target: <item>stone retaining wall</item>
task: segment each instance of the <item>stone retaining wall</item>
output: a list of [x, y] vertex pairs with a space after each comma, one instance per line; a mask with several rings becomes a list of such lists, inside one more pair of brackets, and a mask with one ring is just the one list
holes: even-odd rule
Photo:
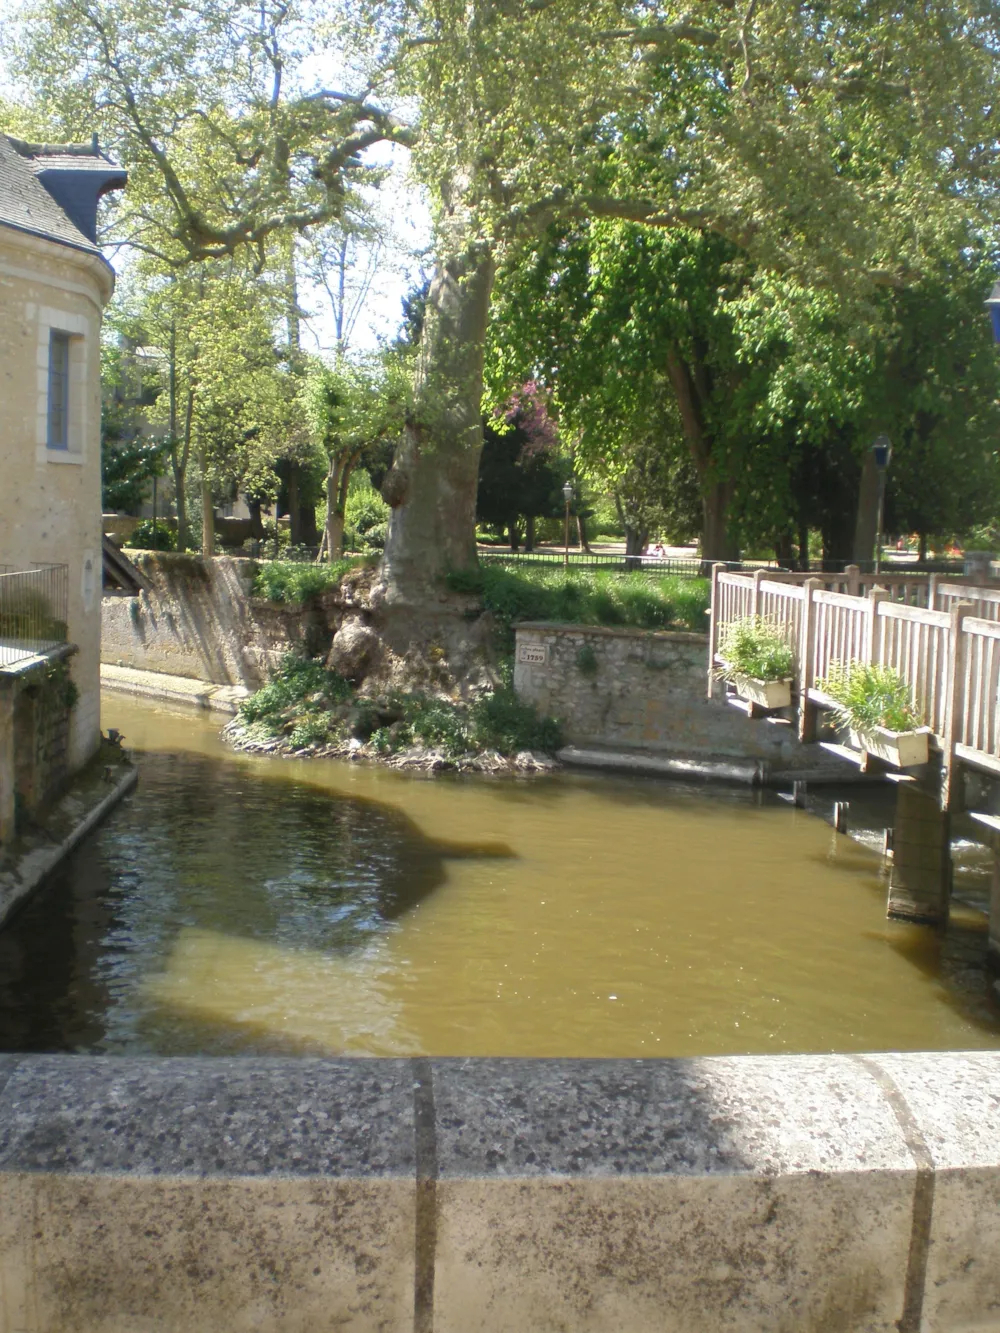
[[208, 561], [194, 555], [144, 553], [135, 559], [153, 587], [137, 596], [105, 595], [102, 605], [101, 663], [206, 681], [218, 685], [258, 688], [284, 654], [296, 647], [325, 652], [333, 635], [321, 608], [291, 608], [276, 606], [250, 598], [254, 562], [234, 557], [217, 557]]
[[707, 636], [682, 632], [657, 632], [536, 622], [517, 625], [514, 683], [518, 695], [544, 713], [559, 718], [570, 745], [649, 750], [689, 758], [748, 759], [775, 770], [817, 767], [817, 747], [800, 747], [792, 725], [750, 719], [718, 698], [707, 700]]
[[265, 1333], [610, 1333], [953, 1333], [1000, 1328], [1000, 1053], [631, 1061], [127, 1059], [60, 1056], [0, 1057], [0, 1333], [213, 1333], [252, 1329]]

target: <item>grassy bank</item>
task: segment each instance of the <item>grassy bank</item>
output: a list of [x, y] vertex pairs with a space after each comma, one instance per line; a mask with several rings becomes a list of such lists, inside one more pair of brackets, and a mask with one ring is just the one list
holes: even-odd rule
[[[708, 591], [707, 581], [635, 573], [587, 572], [490, 566], [448, 577], [451, 590], [477, 597], [495, 621], [500, 683], [494, 691], [470, 702], [396, 690], [373, 697], [358, 694], [353, 685], [315, 660], [288, 656], [270, 682], [242, 705], [238, 723], [245, 739], [297, 751], [306, 749], [330, 753], [359, 750], [372, 757], [387, 757], [422, 749], [458, 761], [486, 753], [511, 758], [526, 751], [552, 754], [561, 744], [559, 725], [518, 700], [512, 687], [515, 622], [526, 620], [547, 620], [598, 626], [704, 630]], [[347, 560], [324, 566], [275, 561], [261, 566], [255, 578], [254, 594], [282, 604], [297, 605], [336, 586], [360, 561]]]
[[588, 625], [648, 629], [686, 629], [705, 633], [709, 591], [708, 580], [634, 573], [576, 571], [538, 567], [507, 568], [492, 565], [448, 575], [448, 584], [456, 591], [479, 595], [486, 610], [492, 612], [503, 640], [499, 646], [502, 653], [513, 652], [513, 625], [519, 620], [547, 620]]
[[350, 682], [324, 667], [321, 661], [288, 655], [268, 684], [241, 704], [240, 719], [252, 739], [274, 739], [293, 750], [311, 748], [339, 750], [361, 744], [373, 756], [388, 756], [418, 747], [439, 752], [452, 760], [491, 751], [507, 758], [526, 750], [552, 753], [562, 744], [558, 726], [519, 701], [508, 683], [471, 703], [443, 699], [416, 692], [390, 691], [376, 697], [358, 696]]

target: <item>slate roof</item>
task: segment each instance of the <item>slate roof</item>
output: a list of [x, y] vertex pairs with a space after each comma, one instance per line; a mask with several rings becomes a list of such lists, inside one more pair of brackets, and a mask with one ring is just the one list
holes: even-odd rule
[[102, 257], [100, 248], [77, 227], [38, 177], [38, 172], [69, 170], [76, 172], [92, 170], [107, 174], [111, 168], [119, 171], [124, 184], [125, 173], [94, 147], [60, 145], [53, 148], [22, 144], [0, 133], [0, 225], [6, 225]]

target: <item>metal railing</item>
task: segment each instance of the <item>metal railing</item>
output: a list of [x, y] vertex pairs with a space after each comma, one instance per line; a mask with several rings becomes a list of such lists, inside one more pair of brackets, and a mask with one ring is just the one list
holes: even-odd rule
[[68, 590], [68, 567], [63, 564], [53, 565], [37, 565], [29, 570], [0, 565], [0, 669], [41, 654], [67, 642]]

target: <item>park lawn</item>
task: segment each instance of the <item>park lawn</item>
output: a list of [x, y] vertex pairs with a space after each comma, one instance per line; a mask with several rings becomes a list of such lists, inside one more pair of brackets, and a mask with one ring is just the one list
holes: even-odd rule
[[502, 640], [497, 646], [503, 654], [513, 652], [513, 625], [520, 621], [544, 620], [597, 626], [626, 627], [655, 630], [682, 629], [706, 633], [710, 583], [705, 579], [645, 573], [551, 569], [546, 567], [487, 565], [472, 571], [452, 574], [448, 581], [453, 590], [480, 594], [485, 609], [493, 614]]

